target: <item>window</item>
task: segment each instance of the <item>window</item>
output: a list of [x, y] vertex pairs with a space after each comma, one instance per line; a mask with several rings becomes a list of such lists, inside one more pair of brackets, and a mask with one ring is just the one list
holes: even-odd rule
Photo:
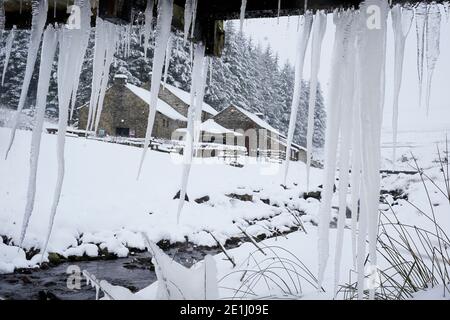
[[130, 135], [130, 129], [128, 128], [123, 128], [117, 127], [116, 130], [116, 136], [125, 137], [129, 137]]

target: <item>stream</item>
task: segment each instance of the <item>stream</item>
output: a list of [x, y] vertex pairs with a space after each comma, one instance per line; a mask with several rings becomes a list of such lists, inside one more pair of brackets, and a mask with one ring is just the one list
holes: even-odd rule
[[[82, 278], [80, 289], [69, 289], [67, 284], [69, 275], [67, 272], [69, 267], [77, 266], [81, 271], [85, 270], [100, 280], [105, 280], [114, 285], [122, 286], [136, 292], [148, 286], [157, 280], [155, 275], [149, 252], [134, 252], [130, 250], [130, 255], [126, 258], [107, 260], [95, 260], [87, 261], [65, 262], [53, 267], [48, 267], [44, 269], [29, 269], [17, 270], [12, 274], [0, 275], [0, 299], [15, 300], [95, 300], [96, 293], [95, 289], [87, 285], [86, 278]], [[219, 248], [196, 247], [190, 244], [165, 249], [165, 253], [174, 258], [174, 260], [188, 267], [203, 259], [207, 254], [214, 255], [220, 252]]]

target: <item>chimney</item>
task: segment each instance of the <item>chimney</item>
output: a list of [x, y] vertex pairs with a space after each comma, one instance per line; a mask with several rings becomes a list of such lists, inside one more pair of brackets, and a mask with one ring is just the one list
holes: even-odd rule
[[116, 74], [114, 77], [114, 84], [120, 86], [125, 86], [127, 83], [128, 76], [127, 76], [123, 74]]

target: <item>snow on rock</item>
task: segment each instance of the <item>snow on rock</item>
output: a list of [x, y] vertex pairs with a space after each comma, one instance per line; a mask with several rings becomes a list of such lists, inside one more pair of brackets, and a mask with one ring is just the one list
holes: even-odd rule
[[[110, 245], [125, 252], [118, 242], [129, 248], [143, 248], [143, 241], [138, 233], [144, 230], [152, 241], [168, 240], [172, 243], [185, 242], [187, 237], [192, 243], [200, 245], [216, 245], [211, 236], [202, 230], [214, 232], [217, 238], [224, 242], [227, 238], [243, 236], [232, 221], [238, 221], [244, 228], [252, 220], [269, 219], [271, 228], [291, 228], [297, 223], [291, 213], [281, 209], [287, 204], [292, 208], [308, 214], [301, 219], [306, 223], [310, 221], [316, 221], [318, 202], [302, 198], [305, 187], [304, 163], [293, 162], [289, 182], [298, 186], [285, 190], [279, 186], [279, 175], [261, 175], [267, 163], [250, 161], [242, 168], [231, 167], [221, 160], [205, 166], [194, 158], [191, 171], [193, 178], [189, 183], [189, 196], [192, 202], [186, 203], [178, 225], [176, 219], [177, 201], [166, 195], [174, 195], [179, 189], [182, 156], [151, 151], [151, 158], [145, 161], [151, 172], [138, 181], [126, 170], [116, 169], [131, 167], [139, 160], [141, 149], [77, 138], [68, 137], [66, 144], [66, 166], [71, 169], [66, 172], [57, 215], [47, 251], [61, 254], [68, 248], [78, 246], [78, 242]], [[0, 234], [13, 238], [14, 243], [18, 243], [23, 209], [16, 204], [25, 202], [26, 196], [26, 184], [28, 180], [30, 132], [18, 131], [17, 147], [7, 161], [3, 160], [0, 166], [0, 202]], [[57, 160], [54, 155], [57, 136], [44, 134], [41, 141], [40, 163], [37, 176], [46, 178], [37, 180], [35, 207], [23, 245], [24, 248], [40, 248], [44, 246], [52, 200], [47, 191], [52, 190], [57, 177]], [[322, 170], [313, 168], [311, 184], [318, 186], [321, 182]], [[243, 201], [225, 196], [233, 193], [253, 195], [253, 201]], [[8, 129], [0, 128], [0, 152], [5, 149]], [[88, 167], [79, 154], [90, 154], [95, 160]], [[203, 204], [197, 204], [194, 200], [206, 195], [211, 199]], [[249, 232], [260, 232], [264, 231], [250, 228]], [[268, 201], [269, 206], [261, 200]]]
[[72, 256], [76, 256], [78, 257], [82, 256], [93, 257], [97, 257], [98, 255], [98, 249], [97, 245], [93, 244], [82, 244], [82, 245], [75, 247], [70, 248], [66, 250], [62, 253], [63, 256], [67, 258]]
[[155, 243], [148, 242], [149, 249], [152, 255], [152, 261], [155, 266], [155, 270], [158, 280], [153, 286], [157, 286], [156, 295], [156, 299], [163, 300], [212, 300], [218, 298], [217, 272], [216, 261], [210, 256], [206, 256], [202, 263], [188, 269], [175, 261], [161, 250]]

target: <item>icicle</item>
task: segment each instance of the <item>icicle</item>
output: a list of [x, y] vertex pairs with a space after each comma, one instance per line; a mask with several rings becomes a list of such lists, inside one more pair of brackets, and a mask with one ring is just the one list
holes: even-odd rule
[[392, 159], [394, 168], [395, 170], [396, 156], [397, 135], [398, 121], [398, 112], [399, 96], [401, 87], [403, 70], [403, 66], [405, 43], [407, 36], [410, 30], [413, 18], [413, 11], [409, 8], [400, 6], [398, 4], [393, 7], [391, 11], [393, 31], [394, 31], [395, 51], [394, 74], [394, 91], [393, 114], [392, 122], [393, 132], [393, 157]]
[[314, 119], [316, 99], [318, 76], [320, 65], [321, 50], [324, 34], [326, 30], [326, 14], [322, 11], [317, 11], [313, 24], [312, 48], [311, 61], [311, 75], [310, 86], [309, 103], [308, 116], [307, 139], [307, 189], [309, 192], [310, 170], [312, 153], [314, 128]]
[[56, 18], [57, 12], [57, 2], [58, 1], [54, 0], [54, 5], [53, 3], [54, 8], [53, 13], [53, 17]]
[[443, 6], [446, 17], [446, 20], [448, 23], [449, 19], [449, 8], [450, 4], [447, 0], [447, 2], [444, 2]]
[[104, 99], [106, 92], [107, 86], [109, 79], [110, 66], [111, 66], [115, 51], [115, 44], [117, 40], [116, 35], [116, 31], [115, 26], [111, 23], [107, 22], [106, 27], [107, 25], [106, 36], [105, 34], [106, 44], [105, 61], [103, 67], [103, 73], [101, 83], [101, 87], [100, 91], [98, 104], [97, 109], [96, 107], [97, 112], [95, 120], [94, 132], [98, 131], [99, 122], [100, 122]]
[[209, 60], [209, 86], [213, 85], [212, 84], [213, 78], [213, 60], [211, 57]]
[[280, 13], [281, 7], [281, 0], [278, 0], [278, 4], [277, 19], [277, 24], [279, 24]]
[[154, 0], [147, 0], [147, 6], [145, 12], [145, 17], [144, 38], [144, 53], [146, 59], [147, 57], [149, 44], [152, 31], [153, 12], [154, 4]]
[[197, 101], [200, 105], [196, 110], [195, 116], [194, 137], [194, 143], [200, 143], [201, 128], [200, 128], [202, 120], [202, 109], [205, 92], [207, 76], [208, 76], [208, 67], [210, 63], [210, 57], [204, 57], [203, 62], [202, 70], [202, 74], [200, 80], [199, 86], [196, 91], [196, 97]]
[[93, 62], [93, 73], [91, 87], [91, 93], [88, 116], [86, 131], [92, 131], [94, 122], [93, 119], [95, 116], [101, 88], [101, 83], [105, 56], [105, 52], [106, 42], [105, 44], [106, 23], [101, 18], [97, 17], [96, 22], [95, 42]]
[[193, 1], [195, 0], [187, 0], [185, 1], [184, 20], [184, 43], [185, 43], [188, 37], [192, 19], [193, 15]]
[[99, 300], [100, 287], [96, 284], [95, 283], [96, 296], [95, 300], [99, 301], [97, 300]]
[[245, 17], [246, 6], [247, 4], [247, 0], [241, 0], [240, 16], [240, 32], [244, 31], [243, 30], [243, 26]]
[[204, 85], [205, 83], [204, 79], [206, 72], [202, 72], [205, 65], [205, 48], [203, 44], [199, 44], [196, 48], [194, 56], [194, 64], [192, 74], [190, 99], [190, 103], [188, 111], [188, 121], [183, 157], [183, 165], [182, 178], [179, 202], [177, 214], [177, 221], [179, 222], [180, 215], [184, 205], [187, 185], [189, 177], [194, 149], [194, 141], [196, 129], [196, 125], [200, 125], [195, 121], [199, 114], [201, 115], [202, 110], [203, 98]]
[[349, 182], [350, 156], [350, 152], [352, 140], [353, 120], [352, 116], [355, 92], [354, 90], [355, 72], [355, 54], [356, 48], [355, 44], [358, 24], [357, 24], [359, 16], [353, 11], [350, 18], [350, 26], [344, 44], [344, 57], [345, 57], [342, 82], [343, 82], [341, 106], [339, 110], [341, 114], [339, 156], [339, 206], [336, 245], [335, 258], [335, 269], [334, 294], [337, 294], [340, 281], [341, 262], [343, 242], [344, 230], [346, 218], [348, 186]]
[[146, 154], [149, 145], [154, 123], [156, 112], [156, 108], [160, 86], [162, 71], [165, 55], [168, 40], [170, 33], [173, 10], [173, 0], [158, 1], [158, 14], [156, 35], [151, 82], [151, 95], [149, 103], [150, 107], [145, 142], [139, 166], [138, 175], [139, 178]]
[[30, 42], [28, 53], [24, 80], [22, 86], [19, 102], [13, 121], [13, 126], [12, 126], [10, 139], [6, 153], [6, 157], [7, 157], [14, 141], [15, 135], [20, 119], [20, 115], [24, 106], [27, 97], [28, 91], [32, 76], [41, 40], [47, 17], [48, 5], [47, 0], [40, 1], [32, 1], [32, 22]]
[[439, 6], [433, 2], [428, 7], [426, 23], [426, 48], [427, 70], [427, 85], [426, 100], [426, 104], [427, 116], [429, 113], [430, 105], [431, 89], [433, 74], [435, 69], [436, 63], [440, 53], [440, 33], [441, 15]]
[[293, 97], [291, 108], [291, 113], [287, 141], [286, 159], [284, 171], [283, 181], [283, 185], [287, 186], [286, 185], [288, 171], [289, 167], [291, 148], [291, 146], [296, 125], [298, 108], [300, 103], [301, 91], [302, 83], [303, 69], [305, 54], [311, 30], [313, 17], [311, 13], [307, 13], [304, 17], [304, 22], [302, 28], [298, 33], [298, 39], [296, 55], [294, 88]]
[[5, 27], [6, 18], [4, 4], [4, 0], [0, 0], [0, 31], [4, 31]]
[[[360, 91], [362, 154], [362, 165], [360, 226], [358, 236], [358, 298], [362, 300], [364, 291], [365, 266], [366, 256], [365, 252], [366, 246], [366, 224], [367, 229], [369, 248], [369, 257], [367, 266], [374, 271], [377, 263], [377, 256], [376, 252], [378, 229], [380, 182], [381, 144], [381, 130], [384, 101], [385, 79], [386, 41], [387, 17], [389, 8], [387, 1], [369, 0], [361, 4], [361, 22], [362, 26], [358, 46], [360, 56], [358, 60]], [[370, 9], [372, 5], [377, 5], [379, 9], [379, 18], [377, 23], [373, 25], [367, 23], [372, 13]], [[374, 287], [369, 287], [369, 298], [374, 299], [375, 291]]]
[[[360, 99], [359, 95], [360, 89], [359, 73], [357, 69], [355, 71], [354, 90], [353, 111], [352, 120], [353, 124], [352, 141], [352, 157], [351, 161], [352, 165], [351, 174], [351, 216], [352, 244], [353, 267], [356, 271], [357, 265], [357, 242], [358, 220], [360, 198], [361, 176], [361, 145], [360, 103]], [[359, 65], [358, 56], [355, 57], [355, 65]]]
[[[57, 179], [51, 211], [49, 220], [47, 236], [43, 252], [46, 251], [51, 234], [60, 199], [65, 175], [65, 154], [64, 156], [65, 143], [71, 98], [73, 91], [75, 79], [74, 75], [77, 71], [77, 66], [74, 62], [79, 54], [79, 49], [82, 45], [83, 37], [80, 37], [80, 30], [62, 27], [59, 31], [59, 48], [58, 69], [57, 73], [58, 81], [58, 96], [59, 114], [57, 144], [57, 156], [58, 172]], [[111, 37], [106, 37], [105, 41], [111, 42]], [[110, 46], [115, 48], [115, 43], [111, 43]], [[113, 24], [106, 23], [106, 27]]]
[[80, 18], [81, 20], [80, 24], [81, 28], [79, 30], [73, 29], [74, 37], [80, 38], [74, 41], [80, 41], [80, 48], [76, 51], [75, 56], [73, 62], [75, 64], [75, 68], [76, 72], [74, 76], [74, 83], [71, 96], [70, 120], [72, 120], [76, 102], [81, 73], [85, 55], [89, 44], [89, 40], [91, 29], [90, 25], [91, 15], [91, 7], [90, 0], [76, 0], [75, 3], [80, 9]]
[[33, 129], [30, 153], [30, 172], [28, 178], [28, 184], [26, 206], [21, 231], [20, 242], [20, 246], [22, 246], [31, 216], [34, 208], [36, 188], [36, 181], [39, 158], [41, 138], [42, 134], [47, 98], [49, 88], [52, 66], [56, 50], [57, 42], [57, 33], [53, 27], [50, 24], [44, 33], [43, 40], [40, 66], [38, 84], [36, 102], [36, 106], [35, 123]]
[[329, 104], [327, 110], [327, 121], [325, 141], [325, 146], [324, 179], [322, 195], [322, 201], [319, 212], [319, 239], [318, 243], [319, 257], [319, 268], [318, 279], [319, 287], [321, 287], [323, 282], [323, 278], [329, 254], [329, 225], [331, 218], [331, 204], [333, 193], [335, 177], [336, 160], [340, 123], [340, 110], [341, 106], [343, 81], [342, 76], [344, 72], [345, 68], [344, 64], [345, 60], [345, 44], [346, 36], [349, 32], [349, 26], [351, 15], [349, 11], [340, 12], [334, 11], [334, 23], [336, 27], [332, 63], [329, 97]]
[[15, 36], [16, 26], [13, 26], [6, 40], [5, 51], [4, 65], [3, 69], [2, 80], [1, 85], [2, 83], [2, 87], [4, 86], [4, 82], [6, 73], [8, 66], [12, 48]]
[[168, 42], [165, 55], [164, 74], [163, 88], [165, 91], [165, 89], [167, 82], [168, 71], [169, 69], [171, 57], [172, 52], [173, 40], [171, 36], [169, 36]]
[[57, 73], [58, 79], [58, 93], [59, 115], [58, 127], [57, 146], [57, 157], [58, 171], [57, 180], [49, 222], [47, 236], [43, 252], [45, 253], [47, 248], [60, 199], [65, 172], [65, 161], [64, 157], [65, 141], [65, 137], [67, 130], [68, 116], [69, 112], [70, 96], [72, 88], [73, 80], [71, 80], [74, 70], [74, 65], [71, 63], [72, 53], [78, 47], [72, 40], [73, 33], [69, 30], [64, 28], [59, 31], [59, 50], [58, 69]]
[[417, 47], [417, 62], [419, 85], [419, 108], [422, 104], [422, 100], [423, 78], [424, 56], [425, 40], [425, 33], [427, 14], [427, 4], [422, 2], [417, 5], [415, 10], [416, 22]]
[[195, 37], [194, 36], [195, 27], [197, 11], [197, 6], [198, 0], [193, 0], [192, 9], [192, 14], [191, 31], [191, 38]]

